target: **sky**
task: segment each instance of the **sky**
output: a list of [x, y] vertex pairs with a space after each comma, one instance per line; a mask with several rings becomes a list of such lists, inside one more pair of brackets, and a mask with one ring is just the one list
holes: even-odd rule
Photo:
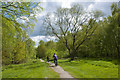
[[[43, 19], [46, 14], [49, 13], [55, 12], [57, 9], [58, 8], [60, 7], [65, 8], [71, 8], [71, 5], [77, 3], [82, 5], [87, 11], [96, 10], [101, 10], [105, 15], [106, 18], [107, 16], [111, 15], [111, 12], [110, 7], [112, 3], [113, 2], [117, 2], [120, 0], [41, 0], [42, 3], [39, 5], [38, 4], [38, 8], [37, 6], [38, 10], [40, 5], [43, 9], [43, 11], [40, 11], [42, 10], [36, 12], [36, 17], [38, 21], [35, 23], [35, 26], [32, 34], [30, 34], [30, 38], [34, 41], [35, 41], [36, 45], [35, 43], [36, 48], [38, 46], [38, 42], [41, 40], [45, 41], [46, 42], [50, 40], [51, 40], [55, 41], [56, 39], [56, 37], [55, 36], [51, 36], [44, 34], [46, 33], [43, 25]], [[25, 18], [27, 17], [22, 17]], [[24, 21], [23, 22], [24, 24]]]

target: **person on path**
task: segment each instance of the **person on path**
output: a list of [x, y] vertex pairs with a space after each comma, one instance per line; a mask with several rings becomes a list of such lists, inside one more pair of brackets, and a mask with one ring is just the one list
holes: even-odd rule
[[47, 55], [47, 60], [49, 63], [49, 57]]
[[55, 65], [57, 66], [58, 62], [57, 64], [57, 54], [56, 56], [55, 52], [53, 56]]

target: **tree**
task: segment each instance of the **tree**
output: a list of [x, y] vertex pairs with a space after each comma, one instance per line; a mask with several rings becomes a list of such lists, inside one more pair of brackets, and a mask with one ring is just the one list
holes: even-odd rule
[[[16, 31], [15, 27], [14, 26], [14, 22], [12, 21], [10, 21], [4, 17], [2, 17], [2, 28], [3, 26], [2, 31], [3, 31], [2, 34], [2, 64], [9, 64], [14, 63], [12, 64], [17, 63], [19, 63], [26, 62], [26, 55], [28, 50], [25, 48], [28, 48], [26, 45], [32, 45], [30, 43], [28, 44], [26, 43], [28, 42], [24, 43], [26, 42], [22, 40], [20, 35], [22, 32], [21, 28], [20, 30]], [[33, 44], [31, 49], [31, 47], [32, 46], [28, 47], [32, 50], [30, 51], [31, 53], [34, 48], [32, 47], [34, 46]], [[29, 56], [27, 56], [28, 57], [34, 57], [29, 54]], [[19, 31], [19, 33], [17, 32]], [[24, 35], [26, 35], [25, 33]], [[16, 26], [17, 28], [17, 25]]]
[[48, 29], [48, 33], [49, 33], [56, 36], [59, 40], [63, 40], [62, 41], [65, 45], [69, 52], [70, 58], [71, 56], [71, 60], [74, 59], [79, 48], [84, 42], [92, 36], [95, 31], [97, 27], [97, 23], [96, 20], [101, 16], [102, 16], [100, 11], [95, 11], [91, 13], [86, 12], [83, 8], [83, 7], [78, 4], [74, 5], [69, 9], [67, 8], [59, 8], [56, 12], [51, 14], [47, 14], [44, 21], [44, 24], [46, 28], [47, 31]]
[[108, 55], [112, 58], [118, 58], [118, 56], [120, 56], [119, 52], [120, 54], [120, 43], [119, 45], [120, 38], [119, 33], [120, 35], [120, 22], [119, 24], [120, 20], [120, 13], [119, 15], [120, 11], [120, 7], [117, 7], [119, 6], [115, 3], [114, 2], [111, 6], [112, 16], [106, 17], [108, 18], [103, 21], [105, 21], [104, 26], [104, 30], [106, 34], [104, 40], [104, 42], [107, 42], [105, 43], [104, 44], [105, 47], [106, 45], [107, 53], [110, 53]]
[[[38, 5], [40, 4], [37, 2], [1, 2], [1, 6], [0, 6], [2, 13], [0, 14], [2, 17], [2, 42], [3, 40], [2, 45], [2, 64], [20, 63], [25, 62], [26, 62], [26, 61], [28, 57], [28, 56], [26, 57], [27, 52], [31, 53], [30, 54], [29, 57], [33, 58], [33, 55], [31, 55], [33, 50], [34, 50], [33, 45], [34, 47], [34, 42], [30, 40], [28, 35], [32, 30], [34, 26], [33, 24], [36, 20], [35, 16], [36, 10], [37, 12], [36, 7], [39, 7], [40, 7], [40, 11], [42, 8], [39, 6]], [[25, 22], [24, 24], [19, 22], [18, 18], [19, 19], [23, 19]], [[28, 45], [31, 50], [31, 52], [28, 48]], [[29, 22], [33, 21], [33, 23], [31, 23]], [[30, 42], [31, 42], [30, 44], [26, 44]]]
[[22, 63], [26, 61], [26, 56], [25, 58], [26, 53], [25, 46], [25, 42], [17, 41], [12, 53], [13, 57], [12, 58], [12, 63], [17, 64]]
[[2, 64], [10, 64], [11, 63], [11, 59], [14, 57], [10, 54], [12, 54], [13, 49], [15, 46], [14, 41], [15, 43], [15, 37], [14, 39], [15, 33], [15, 29], [12, 21], [8, 21], [6, 18], [2, 17]]
[[120, 20], [120, 7], [118, 3], [118, 5], [115, 3], [113, 3], [111, 7], [112, 13], [113, 22], [111, 24], [115, 25], [114, 26], [114, 30], [113, 28], [114, 35], [113, 33], [114, 37], [114, 39], [116, 50], [117, 48], [118, 57], [120, 57], [120, 42], [119, 44], [120, 40], [120, 35], [119, 37], [120, 33], [120, 22], [119, 24]]
[[49, 41], [45, 43], [46, 48], [49, 49], [54, 50], [56, 46], [55, 42], [51, 41]]
[[[39, 6], [40, 2], [2, 2], [1, 4], [1, 8], [0, 6], [2, 13], [1, 15], [5, 17], [7, 19], [14, 22], [14, 25], [19, 24], [19, 26], [15, 27], [17, 26], [13, 26], [17, 29], [16, 30], [20, 28], [23, 30], [27, 31], [25, 32], [31, 31], [34, 27], [34, 22], [37, 21], [36, 16], [35, 18], [36, 14], [34, 14], [38, 11], [36, 10], [40, 10], [43, 8]], [[25, 23], [24, 24], [19, 22], [20, 19], [25, 21]], [[39, 9], [36, 9], [37, 6]], [[31, 22], [32, 20], [32, 24]]]
[[64, 56], [64, 58], [69, 56], [69, 54], [66, 47], [62, 41], [63, 40], [58, 40], [60, 41], [56, 42], [56, 46], [57, 54], [58, 58], [63, 58]]
[[45, 44], [45, 43], [42, 39], [39, 43], [37, 50], [37, 55], [35, 55], [39, 58], [42, 58], [46, 56], [46, 52], [47, 50]]
[[31, 39], [29, 37], [29, 39], [25, 41], [26, 45], [26, 56], [25, 56], [29, 61], [29, 59], [33, 59], [36, 58], [36, 53], [35, 49], [34, 45], [35, 47], [35, 42]]
[[[32, 9], [39, 5], [40, 2], [2, 2], [1, 5], [0, 9], [1, 7], [2, 9], [2, 16], [6, 17], [7, 19], [15, 21], [14, 20], [17, 18], [21, 18], [19, 17], [23, 18], [20, 16], [32, 17], [36, 16], [35, 15], [35, 11], [32, 11], [35, 9]], [[41, 10], [43, 8], [39, 6]], [[23, 19], [25, 19], [24, 17]], [[31, 15], [32, 13], [32, 16]]]
[[112, 16], [109, 16], [105, 18], [101, 21], [98, 22], [98, 25], [93, 37], [91, 37], [91, 39], [86, 41], [79, 49], [79, 53], [84, 53], [82, 54], [78, 54], [78, 56], [84, 57], [84, 56], [88, 57], [107, 58], [115, 59], [118, 58], [120, 48], [119, 45], [120, 38], [119, 37], [119, 30], [120, 30], [119, 26], [119, 22], [118, 22], [120, 18], [118, 17], [120, 17], [119, 13], [119, 9], [116, 3], [113, 3], [111, 7], [112, 12]]

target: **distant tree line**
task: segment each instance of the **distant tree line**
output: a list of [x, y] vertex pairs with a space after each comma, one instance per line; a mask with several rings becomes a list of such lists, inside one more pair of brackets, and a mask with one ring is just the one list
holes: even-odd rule
[[65, 46], [64, 45], [63, 43], [62, 45], [60, 41], [56, 42], [52, 41], [44, 42], [42, 39], [39, 43], [38, 47], [36, 49], [36, 53], [37, 51], [36, 56], [38, 58], [46, 58], [48, 55], [50, 59], [53, 59], [53, 54], [55, 53], [58, 57], [59, 58], [64, 58], [68, 56], [69, 55], [67, 50]]

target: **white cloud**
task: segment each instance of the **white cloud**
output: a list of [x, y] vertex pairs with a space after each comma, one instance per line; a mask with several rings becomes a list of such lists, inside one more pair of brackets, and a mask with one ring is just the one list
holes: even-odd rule
[[71, 1], [65, 2], [63, 1], [61, 5], [62, 8], [71, 8], [71, 3], [73, 2], [69, 2]]
[[97, 2], [119, 2], [119, 0], [41, 0], [39, 1], [46, 2], [94, 2], [92, 1]]
[[19, 23], [23, 23], [24, 25], [24, 23], [29, 21], [29, 18], [25, 17], [26, 16], [22, 16], [16, 19]]
[[89, 5], [87, 10], [90, 11], [95, 7], [93, 6], [95, 5], [91, 4]]
[[118, 2], [120, 0], [95, 0], [95, 2]]
[[[3, 2], [7, 1], [10, 2], [14, 2], [12, 1], [17, 2], [59, 2], [64, 1], [65, 2], [69, 1], [74, 2], [92, 2], [96, 0], [21, 0], [23, 1], [19, 0], [0, 0]], [[120, 0], [98, 0], [101, 2], [118, 2]]]
[[54, 36], [33, 36], [35, 37], [30, 37], [34, 42], [35, 40], [35, 47], [37, 47], [39, 43], [40, 40], [43, 40], [45, 42], [52, 40], [55, 41], [56, 39], [56, 37]]
[[[93, 2], [101, 2], [101, 0], [96, 0]], [[104, 0], [104, 1], [105, 1], [106, 0]]]
[[47, 14], [47, 13], [43, 11], [44, 12], [40, 12], [36, 13], [35, 17], [39, 20], [39, 19]]
[[26, 16], [21, 16], [20, 19], [22, 19], [26, 21], [30, 21], [29, 20]]
[[100, 20], [103, 20], [103, 17], [100, 17]]
[[42, 2], [46, 2], [46, 0], [41, 0]]
[[[34, 13], [36, 18], [38, 18], [42, 16], [44, 16], [44, 11], [42, 11], [41, 6], [41, 4], [47, 5], [44, 3], [39, 3], [33, 10]], [[47, 6], [42, 6], [43, 8]]]
[[115, 0], [114, 1], [112, 0], [108, 2], [108, 0], [94, 0], [93, 2], [95, 3], [91, 3], [87, 8], [84, 9], [87, 11], [100, 10], [107, 15], [111, 14], [110, 13], [110, 7], [113, 1], [114, 3]]

